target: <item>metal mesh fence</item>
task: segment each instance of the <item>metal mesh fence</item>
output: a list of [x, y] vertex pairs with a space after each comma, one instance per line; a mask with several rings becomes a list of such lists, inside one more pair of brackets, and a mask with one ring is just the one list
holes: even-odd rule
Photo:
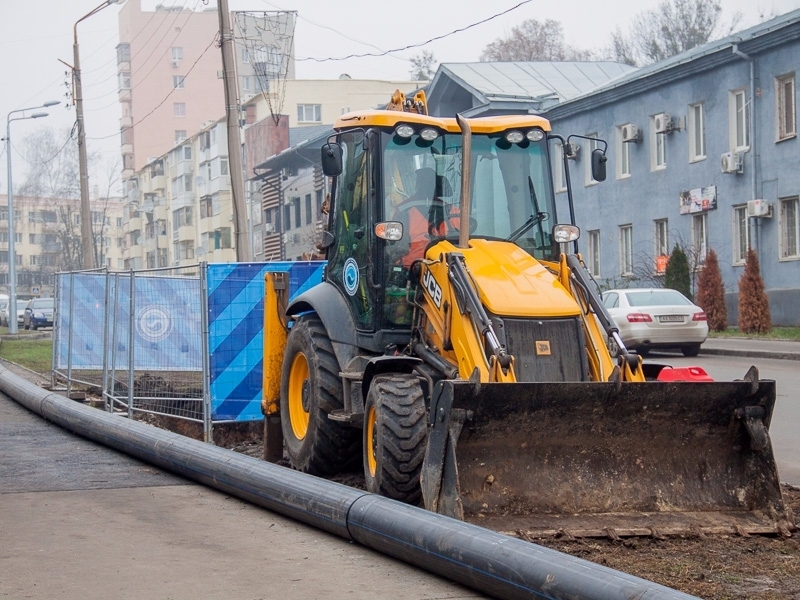
[[66, 383], [68, 389], [77, 384], [100, 389], [107, 409], [112, 412], [126, 412], [130, 416], [140, 413], [171, 416], [203, 423], [207, 435], [210, 427], [207, 417], [203, 374], [206, 363], [203, 330], [203, 284], [199, 265], [188, 267], [122, 272], [84, 272], [59, 274], [57, 290], [57, 315], [54, 331], [53, 372], [55, 378]]

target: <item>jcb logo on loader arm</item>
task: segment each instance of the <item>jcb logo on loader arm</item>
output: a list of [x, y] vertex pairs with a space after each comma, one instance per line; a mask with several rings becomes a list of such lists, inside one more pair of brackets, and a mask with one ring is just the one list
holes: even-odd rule
[[441, 308], [442, 294], [442, 289], [432, 274], [430, 270], [426, 270], [423, 276], [423, 285], [426, 291], [433, 301], [437, 308]]

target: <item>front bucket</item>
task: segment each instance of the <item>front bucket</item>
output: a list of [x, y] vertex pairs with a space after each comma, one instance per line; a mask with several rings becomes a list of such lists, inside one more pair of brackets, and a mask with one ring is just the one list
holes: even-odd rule
[[531, 535], [666, 535], [695, 531], [714, 533], [784, 533], [793, 525], [783, 501], [768, 431], [775, 399], [775, 381], [757, 381], [757, 372], [752, 368], [748, 380], [731, 382], [553, 383], [478, 384], [445, 380], [436, 385], [431, 404], [431, 430], [421, 481], [426, 508], [498, 529], [523, 531]]

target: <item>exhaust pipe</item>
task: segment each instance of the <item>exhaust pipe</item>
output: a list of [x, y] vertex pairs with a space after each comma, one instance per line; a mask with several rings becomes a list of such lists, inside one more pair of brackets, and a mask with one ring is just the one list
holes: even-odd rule
[[58, 394], [43, 390], [0, 366], [0, 390], [36, 414], [77, 434], [145, 461], [164, 469], [349, 540], [498, 598], [509, 599], [540, 597], [609, 600], [644, 598], [651, 600], [691, 600], [693, 596], [590, 562], [386, 498], [298, 472], [147, 425], [78, 404]]

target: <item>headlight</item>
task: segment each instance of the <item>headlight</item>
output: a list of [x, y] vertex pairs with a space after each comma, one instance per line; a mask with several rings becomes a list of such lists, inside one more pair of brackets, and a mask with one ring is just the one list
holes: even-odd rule
[[527, 132], [526, 136], [529, 141], [536, 142], [542, 140], [544, 136], [544, 132], [540, 129], [533, 129]]
[[375, 224], [375, 233], [377, 237], [391, 241], [397, 241], [403, 238], [403, 226], [402, 222], [390, 221], [388, 222], [383, 222]]
[[514, 130], [515, 131], [510, 131], [506, 133], [505, 138], [509, 143], [516, 144], [522, 142], [524, 138], [524, 136], [522, 132]]
[[420, 131], [420, 137], [426, 141], [433, 141], [439, 137], [439, 133], [435, 129], [429, 128], [425, 128]]
[[396, 135], [402, 138], [410, 138], [414, 133], [414, 129], [409, 125], [398, 125], [395, 130], [395, 135]]

